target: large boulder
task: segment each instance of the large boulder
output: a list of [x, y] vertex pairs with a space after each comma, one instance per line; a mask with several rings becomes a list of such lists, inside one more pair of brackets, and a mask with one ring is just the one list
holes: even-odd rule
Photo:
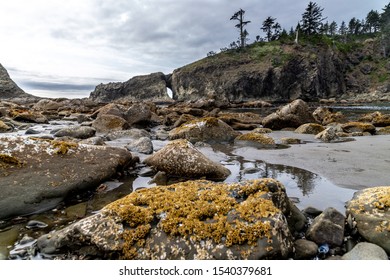
[[115, 100], [127, 101], [142, 100], [170, 100], [170, 99], [167, 93], [167, 85], [166, 78], [164, 74], [160, 72], [147, 75], [136, 76], [125, 82], [114, 82], [106, 84], [99, 84], [95, 89], [90, 95], [90, 99], [100, 102], [111, 102]]
[[372, 113], [366, 114], [360, 118], [359, 119], [360, 122], [368, 122], [373, 124], [374, 126], [379, 127], [383, 127], [390, 126], [390, 114], [384, 114], [378, 111]]
[[297, 128], [301, 125], [307, 123], [311, 123], [315, 122], [314, 118], [310, 109], [306, 102], [300, 99], [298, 99], [284, 106], [275, 112], [269, 115], [264, 118], [262, 123], [264, 127], [269, 128], [274, 130], [278, 130], [289, 127], [293, 128]]
[[64, 128], [63, 128], [56, 132], [54, 134], [55, 137], [70, 137], [80, 139], [86, 139], [95, 136], [96, 131], [94, 128], [87, 126], [72, 126]]
[[229, 176], [231, 172], [220, 164], [212, 161], [195, 148], [191, 143], [184, 139], [181, 139], [169, 142], [166, 146], [154, 154], [145, 159], [144, 162], [158, 171], [162, 171], [171, 176], [189, 178], [202, 178], [204, 177], [211, 180], [224, 180]]
[[201, 141], [202, 142], [216, 143], [225, 142], [230, 142], [234, 140], [240, 133], [235, 131], [228, 125], [223, 121], [213, 117], [207, 117], [194, 120], [186, 123], [170, 131], [169, 136], [169, 140], [182, 139], [186, 139], [193, 143]]
[[356, 222], [358, 231], [367, 241], [375, 244], [381, 247], [390, 255], [390, 186], [383, 186], [381, 187], [375, 187], [366, 189], [356, 192], [351, 200], [347, 202], [347, 208], [346, 213], [351, 216]]
[[323, 125], [328, 125], [334, 123], [343, 123], [347, 122], [347, 118], [340, 112], [334, 112], [330, 109], [325, 107], [319, 107], [313, 112], [313, 116], [316, 122]]
[[115, 115], [107, 114], [102, 114], [104, 115], [99, 115], [92, 123], [92, 127], [96, 129], [97, 132], [108, 132], [120, 130], [124, 130], [129, 128], [129, 125], [126, 120], [121, 117]]
[[367, 132], [371, 134], [375, 134], [376, 133], [376, 129], [374, 125], [370, 123], [360, 122], [347, 122], [342, 125], [342, 129], [347, 133], [352, 133], [357, 132], [362, 133]]
[[27, 215], [32, 213], [46, 210], [56, 206], [70, 194], [90, 188], [95, 188], [103, 181], [109, 179], [119, 171], [132, 163], [132, 154], [124, 149], [82, 145], [71, 142], [38, 140], [16, 137], [0, 137], [0, 219], [21, 215]]
[[95, 252], [95, 256], [88, 256], [92, 258], [114, 259], [171, 260], [217, 259], [221, 260], [260, 259], [283, 259], [288, 257], [293, 247], [292, 238], [285, 215], [290, 211], [285, 206], [289, 205], [285, 189], [279, 182], [272, 179], [260, 179], [232, 184], [215, 183], [208, 181], [189, 181], [172, 185], [142, 189], [110, 204], [101, 210], [101, 212], [65, 228], [40, 237], [37, 242], [39, 251], [46, 254], [83, 254], [88, 247], [88, 252]]
[[378, 245], [366, 242], [360, 242], [350, 251], [342, 256], [343, 261], [344, 260], [388, 260], [388, 257], [385, 251], [379, 246]]

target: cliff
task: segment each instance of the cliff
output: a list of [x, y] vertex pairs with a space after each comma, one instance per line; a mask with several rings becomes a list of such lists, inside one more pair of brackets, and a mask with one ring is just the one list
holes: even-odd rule
[[112, 83], [98, 86], [90, 97], [95, 100], [106, 102], [120, 99], [124, 100], [141, 99], [157, 100], [169, 99], [166, 92], [167, 87], [172, 90], [173, 98], [180, 101], [210, 98], [235, 102], [255, 100], [285, 101], [299, 98], [308, 101], [317, 101], [321, 99], [350, 97], [379, 90], [385, 97], [390, 91], [390, 60], [382, 57], [380, 50], [380, 42], [375, 39], [367, 39], [345, 43], [332, 41], [328, 38], [315, 43], [306, 41], [299, 44], [275, 42], [267, 43], [261, 42], [252, 44], [243, 50], [230, 50], [211, 56], [174, 70], [172, 74], [166, 75], [159, 73], [135, 77], [124, 83]]
[[32, 97], [32, 96], [26, 93], [20, 88], [17, 85], [10, 77], [6, 69], [0, 64], [0, 99], [8, 99], [24, 97]]

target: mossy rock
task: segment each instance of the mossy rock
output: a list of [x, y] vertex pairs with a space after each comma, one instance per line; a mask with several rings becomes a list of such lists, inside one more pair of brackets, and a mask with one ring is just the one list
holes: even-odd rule
[[362, 116], [359, 120], [359, 121], [364, 122], [368, 122], [373, 124], [374, 126], [379, 127], [383, 127], [390, 126], [390, 114], [384, 114], [378, 111], [371, 113]]
[[383, 128], [382, 128], [378, 130], [376, 134], [379, 135], [390, 135], [390, 126], [388, 126]]
[[322, 125], [315, 123], [308, 123], [300, 126], [295, 130], [296, 133], [305, 134], [312, 134], [316, 135], [326, 129]]
[[349, 122], [342, 125], [342, 130], [343, 128], [344, 132], [351, 133], [356, 132], [360, 132], [364, 133], [365, 132], [369, 132], [370, 134], [374, 134], [376, 133], [376, 129], [374, 125], [370, 123], [360, 122]]
[[275, 148], [276, 144], [273, 138], [263, 133], [249, 132], [250, 133], [243, 134], [239, 136], [235, 139], [235, 143], [241, 143], [248, 144], [246, 143], [252, 144], [250, 143], [255, 144], [256, 147], [263, 148]]
[[368, 241], [382, 247], [390, 255], [390, 186], [383, 186], [381, 187], [375, 187], [362, 190], [355, 193], [353, 198], [347, 204], [347, 214], [350, 214], [357, 224], [357, 228], [360, 234]]
[[10, 127], [2, 121], [0, 119], [0, 133], [7, 132], [9, 132], [12, 128]]
[[[124, 259], [160, 260], [165, 259], [232, 259], [283, 259], [288, 257], [293, 248], [292, 237], [286, 220], [290, 204], [283, 185], [274, 179], [258, 179], [235, 184], [216, 183], [203, 180], [185, 182], [167, 186], [160, 186], [139, 190], [106, 206], [99, 214], [85, 219], [64, 229], [38, 239], [38, 246], [42, 252], [65, 250], [69, 244], [78, 244], [77, 246], [93, 246], [97, 248], [100, 256]], [[106, 224], [103, 231], [99, 225]]]
[[234, 140], [240, 133], [233, 130], [234, 129], [221, 120], [213, 117], [206, 117], [187, 122], [169, 132], [169, 140], [182, 139], [186, 139], [192, 143], [199, 142], [215, 143], [226, 142], [230, 142]]

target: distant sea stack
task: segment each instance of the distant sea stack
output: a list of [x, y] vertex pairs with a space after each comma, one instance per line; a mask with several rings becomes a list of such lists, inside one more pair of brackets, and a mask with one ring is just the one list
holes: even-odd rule
[[108, 103], [114, 101], [126, 101], [143, 100], [158, 101], [171, 100], [167, 93], [167, 87], [169, 87], [168, 80], [165, 74], [158, 72], [147, 75], [136, 76], [125, 82], [113, 82], [106, 84], [99, 84], [90, 95], [90, 99], [95, 100], [93, 101]]
[[7, 99], [20, 98], [33, 97], [33, 96], [26, 93], [11, 79], [6, 69], [0, 64], [0, 99]]

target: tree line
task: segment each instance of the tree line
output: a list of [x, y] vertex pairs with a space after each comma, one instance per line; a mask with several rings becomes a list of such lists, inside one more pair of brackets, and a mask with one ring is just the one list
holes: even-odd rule
[[[271, 42], [282, 38], [291, 37], [295, 38], [295, 42], [298, 43], [300, 35], [309, 36], [322, 35], [340, 38], [344, 42], [351, 36], [356, 35], [371, 34], [379, 36], [383, 47], [383, 54], [385, 57], [389, 56], [390, 50], [390, 3], [386, 5], [381, 12], [371, 10], [364, 19], [358, 19], [354, 17], [347, 22], [343, 20], [339, 26], [335, 21], [329, 22], [323, 15], [323, 8], [313, 1], [309, 3], [296, 27], [291, 27], [289, 32], [281, 27], [276, 18], [269, 16], [264, 20], [260, 29], [265, 33], [265, 37], [256, 36], [255, 42]], [[228, 48], [221, 49], [221, 51], [232, 49], [242, 49], [249, 43], [249, 34], [245, 26], [252, 22], [245, 19], [245, 11], [240, 9], [229, 19], [238, 23], [235, 26], [239, 33], [239, 38], [231, 43]], [[210, 52], [208, 56], [216, 53]]]

